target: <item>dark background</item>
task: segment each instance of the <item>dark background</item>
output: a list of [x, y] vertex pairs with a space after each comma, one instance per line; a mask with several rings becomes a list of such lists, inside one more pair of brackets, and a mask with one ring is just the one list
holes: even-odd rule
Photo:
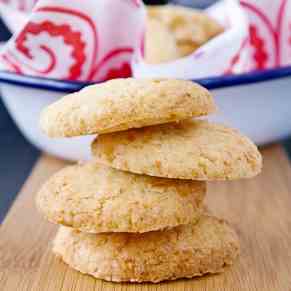
[[[39, 154], [38, 150], [36, 149], [25, 140], [10, 117], [0, 98], [0, 224], [5, 214], [22, 185], [29, 174]], [[0, 42], [9, 39], [10, 35], [0, 18]]]
[[[0, 97], [0, 177], [0, 224], [3, 219], [7, 211], [22, 185], [29, 174], [40, 153], [36, 148], [29, 144], [21, 134], [10, 117], [3, 104]], [[194, 3], [200, 7], [210, 4], [214, 0], [206, 0], [194, 1], [185, 0], [183, 1], [171, 1], [174, 2], [179, 2], [185, 4]], [[0, 19], [0, 41], [4, 41], [10, 38], [9, 33]], [[291, 140], [284, 142], [287, 150], [291, 153]], [[167, 1], [152, 1], [150, 2], [165, 2]]]

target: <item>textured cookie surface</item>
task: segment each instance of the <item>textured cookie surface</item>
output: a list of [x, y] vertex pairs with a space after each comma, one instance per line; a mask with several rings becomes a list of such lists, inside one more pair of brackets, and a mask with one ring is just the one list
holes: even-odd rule
[[137, 173], [163, 177], [200, 180], [223, 180], [253, 177], [261, 171], [262, 163], [262, 158], [256, 146], [246, 137], [242, 135], [237, 131], [221, 125], [210, 123], [206, 121], [198, 120], [195, 121], [190, 120], [177, 123], [167, 124], [99, 136], [92, 144], [92, 150], [97, 161], [115, 168]]
[[135, 79], [130, 78], [126, 79], [116, 79], [100, 84], [90, 86], [77, 93], [66, 96], [60, 100], [46, 108], [42, 113], [40, 123], [42, 130], [48, 135], [52, 137], [66, 137], [99, 133], [106, 133], [168, 122], [182, 120], [192, 116], [197, 116], [206, 115], [214, 111], [215, 107], [213, 99], [209, 92], [199, 85], [189, 81], [177, 80], [171, 80]]
[[83, 165], [69, 166], [53, 176], [42, 188], [37, 196], [37, 206], [49, 221], [79, 229], [86, 232], [96, 233], [103, 232], [143, 232], [162, 229], [196, 221], [201, 215], [201, 211], [206, 189], [205, 182], [173, 180], [133, 174], [116, 170], [93, 163], [88, 163]]
[[206, 274], [222, 272], [226, 266], [233, 264], [239, 253], [239, 243], [235, 232], [223, 221], [205, 214], [198, 223], [181, 226], [165, 231], [152, 232], [141, 234], [118, 233], [110, 234], [85, 234], [69, 228], [61, 227], [54, 242], [54, 252], [73, 268], [83, 273], [88, 274], [100, 279], [119, 282], [121, 281], [142, 282], [148, 281], [155, 282], [180, 278], [189, 278]]
[[163, 25], [167, 27], [174, 37], [180, 56], [184, 56], [190, 54], [202, 45], [215, 36], [223, 32], [223, 27], [213, 19], [206, 14], [201, 11], [181, 6], [173, 5], [165, 5], [161, 6], [148, 6], [148, 17], [151, 21], [153, 19], [159, 22]]

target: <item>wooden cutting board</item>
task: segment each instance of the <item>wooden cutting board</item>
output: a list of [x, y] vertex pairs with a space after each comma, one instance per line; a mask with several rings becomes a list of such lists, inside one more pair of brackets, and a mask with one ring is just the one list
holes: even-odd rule
[[150, 284], [116, 284], [100, 281], [81, 274], [69, 268], [53, 256], [50, 250], [50, 242], [56, 232], [56, 227], [44, 221], [36, 211], [34, 204], [34, 196], [41, 184], [53, 173], [64, 166], [64, 162], [45, 155], [41, 157], [24, 186], [0, 229], [0, 291], [6, 291], [25, 290], [29, 291], [62, 290], [83, 291], [104, 290], [115, 291], [119, 290], [152, 291], [193, 290], [214, 290], [287, 291], [291, 291], [291, 168], [285, 153], [280, 146], [273, 146], [263, 150], [264, 160], [264, 171], [260, 176], [252, 180], [209, 183], [208, 203], [214, 213], [229, 220], [237, 231], [241, 239], [242, 251], [240, 259], [234, 267], [228, 269], [226, 273], [219, 275], [207, 276], [199, 279], [168, 282], [156, 285]]

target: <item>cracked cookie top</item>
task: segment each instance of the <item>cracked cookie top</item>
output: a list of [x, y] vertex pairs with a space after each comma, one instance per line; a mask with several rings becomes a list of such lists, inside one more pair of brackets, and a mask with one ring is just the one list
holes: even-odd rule
[[250, 178], [256, 175], [261, 171], [262, 165], [262, 158], [257, 148], [252, 141], [235, 130], [225, 126], [200, 120], [188, 120], [183, 122], [153, 126], [140, 129], [134, 129], [122, 132], [103, 135], [96, 138], [92, 146], [92, 150], [96, 160], [101, 163], [119, 169], [136, 173], [162, 177], [199, 180], [230, 180], [242, 178]]
[[52, 176], [41, 189], [37, 196], [37, 206], [41, 212], [49, 221], [78, 229], [85, 232], [95, 233], [104, 232], [145, 232], [172, 227], [183, 224], [194, 223], [200, 217], [206, 186], [204, 182], [186, 181], [159, 178], [123, 172], [91, 162], [81, 165], [69, 166]]
[[51, 137], [68, 137], [93, 134], [100, 134], [142, 127], [151, 125], [177, 121], [193, 117], [202, 116], [214, 112], [216, 108], [212, 97], [209, 91], [197, 84], [190, 81], [169, 79], [137, 79], [130, 78], [126, 79], [117, 79], [105, 82], [100, 84], [89, 86], [79, 92], [68, 95], [47, 107], [41, 114], [40, 125], [44, 133]]

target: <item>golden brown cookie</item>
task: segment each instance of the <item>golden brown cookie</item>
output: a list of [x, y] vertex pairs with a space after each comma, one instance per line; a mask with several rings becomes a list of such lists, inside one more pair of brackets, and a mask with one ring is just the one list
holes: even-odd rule
[[164, 24], [160, 22], [155, 19], [149, 19], [147, 22], [145, 41], [145, 61], [150, 64], [155, 64], [167, 62], [172, 61], [179, 58], [180, 56], [178, 48], [176, 44], [176, 41], [174, 36]]
[[210, 216], [204, 215], [198, 223], [181, 226], [169, 230], [139, 234], [118, 233], [110, 234], [85, 234], [69, 228], [61, 227], [55, 239], [53, 251], [71, 267], [83, 273], [88, 274], [100, 279], [118, 282], [124, 281], [137, 282], [157, 282], [182, 278], [190, 278], [210, 273], [218, 273], [224, 271], [225, 267], [233, 264], [239, 253], [239, 244], [237, 236], [231, 227], [225, 221]]
[[116, 79], [99, 84], [90, 86], [77, 93], [66, 96], [55, 103], [49, 106], [42, 112], [40, 123], [42, 129], [49, 137], [68, 137], [98, 133], [106, 133], [141, 127], [186, 119], [192, 117], [206, 115], [215, 111], [214, 100], [208, 91], [204, 88], [190, 81], [167, 79], [160, 80], [156, 79], [137, 79], [130, 78], [126, 79]]
[[180, 56], [184, 56], [190, 54], [212, 38], [219, 34], [223, 32], [223, 28], [220, 24], [205, 13], [201, 11], [186, 7], [174, 5], [165, 5], [161, 6], [148, 6], [148, 19], [154, 19], [165, 25], [173, 35], [175, 37]]
[[103, 164], [126, 171], [154, 176], [172, 178], [202, 180], [228, 180], [253, 177], [261, 171], [262, 165], [262, 158], [256, 146], [246, 137], [242, 135], [237, 131], [222, 125], [215, 124], [200, 120], [190, 120], [177, 123], [173, 123], [148, 127], [140, 129], [134, 129], [122, 132], [98, 136], [92, 144], [92, 151], [97, 161]]
[[69, 166], [56, 174], [42, 187], [37, 196], [37, 205], [40, 210], [49, 221], [78, 229], [85, 232], [95, 233], [104, 232], [145, 232], [167, 228], [196, 221], [201, 215], [202, 205], [206, 190], [205, 182], [173, 180], [133, 174], [115, 170], [92, 162], [82, 165]]

